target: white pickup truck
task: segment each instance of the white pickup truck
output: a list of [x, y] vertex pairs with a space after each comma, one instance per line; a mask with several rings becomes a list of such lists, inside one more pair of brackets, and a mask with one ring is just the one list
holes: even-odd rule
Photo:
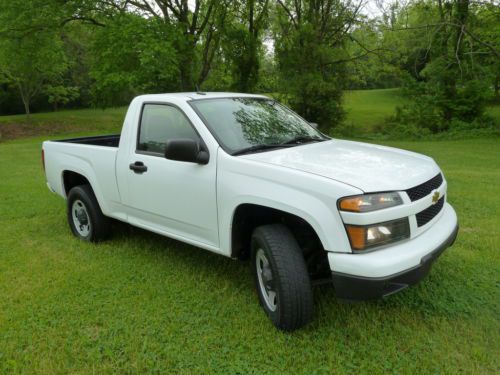
[[112, 218], [235, 259], [250, 258], [260, 303], [275, 326], [283, 330], [294, 330], [306, 324], [312, 318], [313, 304], [311, 285], [331, 281], [339, 299], [360, 300], [390, 295], [416, 283], [426, 275], [435, 259], [454, 242], [458, 231], [457, 217], [454, 210], [446, 201], [447, 183], [438, 165], [430, 157], [393, 148], [329, 138], [289, 109], [265, 96], [243, 94], [198, 92], [138, 96], [132, 101], [125, 118], [121, 135], [91, 137], [43, 142], [42, 155], [48, 188], [67, 200], [67, 218], [73, 234], [82, 240], [99, 241], [109, 236]]

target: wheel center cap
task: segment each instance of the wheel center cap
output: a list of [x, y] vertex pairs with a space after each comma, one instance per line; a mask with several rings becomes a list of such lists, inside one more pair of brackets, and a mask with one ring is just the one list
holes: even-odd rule
[[264, 267], [262, 270], [262, 278], [264, 283], [269, 290], [270, 288], [270, 283], [273, 279], [273, 276], [270, 267]]
[[88, 218], [86, 212], [83, 210], [78, 210], [76, 214], [76, 216], [81, 225], [86, 225], [88, 222]]

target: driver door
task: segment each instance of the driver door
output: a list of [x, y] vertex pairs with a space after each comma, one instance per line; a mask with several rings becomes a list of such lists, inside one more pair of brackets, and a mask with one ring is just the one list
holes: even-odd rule
[[127, 165], [128, 171], [125, 203], [129, 209], [129, 223], [182, 240], [207, 247], [218, 247], [218, 227], [216, 197], [216, 155], [212, 155], [207, 165], [171, 160], [164, 158], [165, 145], [168, 140], [178, 138], [189, 138], [203, 142], [194, 127], [183, 112], [176, 106], [163, 103], [146, 103], [142, 106], [135, 150], [130, 153]]

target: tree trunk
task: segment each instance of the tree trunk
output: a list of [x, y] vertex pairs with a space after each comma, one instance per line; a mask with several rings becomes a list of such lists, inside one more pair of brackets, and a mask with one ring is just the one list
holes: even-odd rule
[[[455, 4], [455, 13], [452, 19], [455, 23], [454, 30], [454, 35], [452, 35], [453, 56], [448, 57], [455, 60], [453, 66], [450, 60], [449, 68], [450, 66], [449, 72], [446, 73], [446, 84], [445, 93], [448, 103], [453, 103], [456, 101], [457, 91], [457, 82], [461, 77], [462, 73], [461, 62], [463, 55], [463, 42], [464, 32], [468, 18], [469, 6], [469, 0], [457, 0]], [[445, 112], [445, 116], [446, 124], [449, 125], [454, 116], [456, 116], [455, 112], [448, 104]]]
[[497, 74], [495, 77], [494, 84], [494, 96], [495, 100], [497, 100], [499, 99], [500, 83], [500, 75]]
[[19, 87], [21, 98], [22, 99], [25, 110], [26, 117], [29, 119], [30, 117], [30, 95], [26, 93], [21, 85], [19, 85]]
[[194, 91], [195, 89], [193, 85], [192, 76], [192, 63], [190, 59], [184, 59], [182, 60], [179, 68], [180, 72], [180, 79], [181, 91]]
[[195, 63], [195, 50], [197, 42], [189, 36], [187, 40], [180, 42], [179, 49], [179, 53], [180, 59], [179, 63], [180, 87], [181, 91], [195, 91], [195, 86], [194, 88], [195, 83], [193, 75]]
[[[447, 25], [447, 13], [445, 10], [442, 0], [438, 0], [438, 7], [440, 19], [441, 23], [438, 36], [440, 40], [440, 55], [441, 53], [446, 62], [449, 58], [448, 53], [449, 29]], [[448, 103], [453, 95], [455, 82], [454, 81], [453, 76], [450, 76], [449, 68], [445, 68], [443, 74], [442, 83], [444, 86], [444, 95]], [[453, 114], [452, 110], [446, 102], [442, 107], [444, 123], [448, 124], [450, 122]], [[436, 131], [439, 129], [435, 128], [434, 131]]]

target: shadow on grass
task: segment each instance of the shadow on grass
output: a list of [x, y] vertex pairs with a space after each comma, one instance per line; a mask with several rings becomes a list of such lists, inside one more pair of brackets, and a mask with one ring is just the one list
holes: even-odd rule
[[[326, 314], [321, 321], [327, 316], [336, 316], [351, 317], [376, 312], [382, 320], [388, 314], [395, 314], [399, 311], [406, 310], [414, 314], [420, 315], [423, 319], [435, 316], [469, 315], [475, 310], [470, 297], [473, 293], [464, 282], [463, 277], [453, 269], [446, 269], [447, 265], [435, 264], [427, 277], [418, 284], [389, 297], [375, 300], [355, 302], [344, 301], [336, 298], [334, 287], [330, 284], [314, 287], [314, 299], [316, 311], [316, 321], [319, 314]], [[169, 267], [176, 266], [217, 282], [223, 281], [229, 283], [231, 288], [253, 296], [248, 299], [253, 301], [257, 304], [258, 302], [248, 261], [235, 260], [141, 229], [122, 223], [116, 223], [114, 227], [114, 241], [118, 245], [124, 241], [132, 244], [131, 250], [141, 256], [156, 255], [150, 261], [160, 261]], [[196, 282], [194, 278], [192, 287], [196, 287]], [[393, 316], [389, 320], [394, 320]]]

